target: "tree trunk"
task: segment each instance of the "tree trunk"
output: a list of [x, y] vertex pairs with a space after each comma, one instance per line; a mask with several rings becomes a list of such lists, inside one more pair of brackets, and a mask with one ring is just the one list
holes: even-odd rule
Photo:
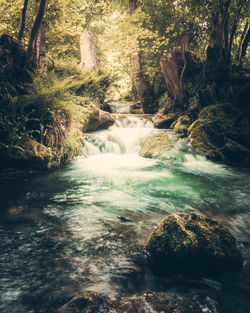
[[221, 6], [220, 10], [218, 10], [214, 16], [212, 24], [207, 52], [207, 57], [206, 64], [205, 73], [207, 84], [214, 84], [224, 85], [225, 82], [229, 80], [231, 72], [231, 59], [229, 56], [228, 30], [229, 10], [230, 5], [231, 1], [228, 0], [224, 5], [223, 0], [220, 1]]
[[80, 66], [83, 73], [86, 70], [94, 70], [96, 69], [98, 64], [97, 61], [96, 51], [93, 34], [89, 31], [85, 30], [81, 36], [80, 39], [80, 43], [81, 61]]
[[42, 22], [38, 32], [36, 41], [35, 45], [36, 55], [36, 61], [38, 68], [42, 69], [42, 72], [45, 73], [47, 72], [46, 54], [45, 39], [45, 26], [43, 20]]
[[[132, 49], [131, 55], [131, 59], [133, 70], [133, 85], [135, 88], [140, 102], [141, 102], [143, 109], [144, 113], [154, 113], [153, 99], [152, 94], [152, 89], [144, 74], [143, 73], [141, 65], [141, 58], [139, 50], [137, 46], [138, 46], [138, 38], [136, 39], [134, 43], [134, 47]], [[129, 0], [128, 2], [129, 14], [133, 15], [137, 9], [143, 5], [144, 1], [134, 0]]]
[[[40, 0], [40, 2], [37, 14], [35, 18], [34, 23], [32, 28], [29, 42], [28, 47], [28, 55], [29, 61], [35, 65], [35, 66], [40, 67], [41, 64], [45, 66], [45, 45], [44, 34], [44, 30], [41, 30], [41, 27], [44, 16], [46, 9], [47, 4], [47, 0]], [[39, 37], [38, 43], [37, 45], [37, 40]]]
[[[244, 29], [242, 33], [240, 42], [237, 55], [237, 60], [239, 60], [242, 58], [243, 46], [243, 42], [244, 44], [246, 37], [247, 39], [247, 35], [249, 32], [249, 25], [248, 20], [245, 25]], [[245, 45], [247, 49], [248, 42], [246, 46], [246, 43]], [[246, 53], [246, 48], [245, 51]]]
[[28, 4], [28, 0], [24, 0], [24, 3], [22, 11], [22, 16], [21, 25], [18, 37], [19, 38], [17, 39], [21, 41], [22, 40], [25, 27], [26, 15], [27, 8]]
[[246, 55], [246, 53], [250, 39], [250, 28], [248, 24], [248, 29], [247, 33], [243, 42], [241, 56], [241, 60], [242, 62], [242, 58]]
[[229, 57], [231, 57], [231, 54], [232, 46], [234, 38], [238, 25], [238, 24], [240, 17], [242, 9], [246, 2], [246, 0], [241, 0], [241, 2], [239, 4], [238, 10], [234, 20], [233, 25], [231, 31], [229, 43]]

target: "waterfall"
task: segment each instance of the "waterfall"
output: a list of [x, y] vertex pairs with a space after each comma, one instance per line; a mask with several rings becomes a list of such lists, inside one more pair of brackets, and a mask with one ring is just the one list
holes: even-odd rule
[[110, 107], [111, 111], [111, 113], [128, 113], [130, 112], [130, 108], [132, 104], [133, 103], [127, 102], [116, 101], [112, 101], [108, 103]]
[[137, 153], [146, 137], [153, 132], [154, 128], [152, 120], [149, 119], [130, 116], [123, 116], [121, 117], [117, 116], [115, 125], [108, 129], [108, 130], [96, 132], [88, 135], [86, 139], [86, 143], [83, 152], [87, 156], [105, 153], [123, 154], [130, 153]]

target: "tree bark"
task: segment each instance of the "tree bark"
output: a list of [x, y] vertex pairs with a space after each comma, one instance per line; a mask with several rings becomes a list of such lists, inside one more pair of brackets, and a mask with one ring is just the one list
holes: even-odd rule
[[[42, 44], [42, 37], [44, 33], [41, 32], [39, 36], [39, 33], [42, 23], [46, 9], [47, 4], [47, 0], [40, 0], [40, 2], [37, 14], [35, 18], [34, 23], [32, 28], [29, 42], [28, 47], [28, 57], [30, 62], [35, 64], [38, 68], [41, 63], [40, 56], [40, 55], [44, 53], [45, 51], [44, 49], [43, 53], [41, 48]], [[40, 37], [38, 45], [38, 52], [37, 49], [37, 39], [40, 35]], [[45, 55], [43, 55], [44, 59]]]
[[98, 64], [97, 60], [96, 51], [93, 34], [89, 31], [85, 30], [81, 36], [80, 39], [80, 43], [81, 61], [80, 66], [82, 71], [89, 70], [93, 70], [97, 68]]
[[248, 24], [248, 29], [247, 33], [243, 42], [241, 56], [241, 60], [242, 62], [242, 58], [246, 55], [246, 53], [250, 39], [250, 28]]
[[22, 40], [25, 27], [26, 15], [28, 3], [28, 0], [24, 0], [24, 3], [22, 11], [22, 16], [21, 25], [18, 37], [18, 40], [22, 41], [20, 40]]
[[223, 0], [220, 0], [220, 9], [215, 14], [213, 18], [210, 35], [209, 42], [207, 50], [207, 56], [205, 72], [207, 84], [212, 84], [214, 83], [222, 85], [230, 78], [231, 68], [231, 59], [229, 56], [228, 30], [229, 12], [229, 8], [232, 0], [227, 0], [225, 4]]
[[[143, 72], [141, 65], [141, 56], [138, 47], [137, 48], [138, 42], [138, 38], [137, 38], [134, 43], [134, 47], [132, 49], [131, 55], [131, 59], [133, 70], [133, 85], [135, 88], [140, 102], [141, 102], [143, 109], [144, 113], [154, 113], [153, 99], [152, 94], [152, 88], [146, 78]], [[133, 15], [139, 7], [143, 6], [144, 2], [145, 1], [133, 0], [129, 0], [128, 2], [129, 14]]]
[[248, 20], [245, 25], [244, 29], [242, 33], [240, 42], [237, 55], [237, 60], [241, 59], [242, 57], [243, 44], [246, 38], [249, 31], [249, 25]]
[[236, 17], [235, 17], [232, 28], [230, 36], [229, 45], [229, 49], [228, 54], [229, 52], [229, 58], [231, 55], [231, 53], [233, 41], [237, 28], [240, 17], [241, 12], [243, 7], [246, 2], [246, 0], [241, 0], [241, 2], [240, 2]]

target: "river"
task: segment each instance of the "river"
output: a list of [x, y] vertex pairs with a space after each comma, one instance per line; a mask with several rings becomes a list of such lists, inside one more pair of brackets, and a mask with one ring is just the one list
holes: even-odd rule
[[[219, 295], [219, 302], [224, 313], [246, 313], [250, 306], [250, 192], [250, 170], [231, 167], [209, 161], [203, 156], [197, 154], [185, 140], [178, 137], [170, 130], [166, 130], [174, 143], [174, 148], [169, 158], [164, 160], [148, 159], [139, 156], [138, 152], [146, 137], [159, 130], [154, 129], [150, 116], [145, 118], [129, 115], [118, 117], [116, 124], [109, 129], [88, 134], [86, 143], [81, 154], [66, 168], [37, 175], [2, 175], [0, 190], [1, 200], [0, 223], [0, 266], [0, 313], [33, 313], [50, 312], [71, 297], [85, 290], [92, 290], [109, 296], [126, 295], [165, 288], [163, 284], [176, 285], [176, 280], [156, 277], [147, 268], [145, 258], [144, 245], [151, 231], [168, 213], [196, 211], [212, 216], [225, 223], [236, 237], [245, 258], [244, 268], [237, 277], [226, 276], [219, 279], [202, 277], [197, 282], [197, 286], [202, 284], [205, 290], [212, 290]], [[187, 291], [191, 288], [187, 283], [185, 287]]]

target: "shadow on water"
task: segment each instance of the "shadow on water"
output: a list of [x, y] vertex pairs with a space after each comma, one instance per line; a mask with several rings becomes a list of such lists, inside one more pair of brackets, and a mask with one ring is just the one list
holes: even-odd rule
[[[72, 234], [65, 224], [65, 220], [58, 216], [48, 215], [45, 209], [49, 206], [54, 195], [69, 188], [70, 183], [62, 185], [56, 180], [57, 172], [51, 174], [39, 175], [32, 175], [25, 173], [13, 173], [7, 177], [2, 176], [1, 195], [0, 227], [1, 245], [1, 254], [0, 291], [1, 297], [0, 308], [0, 312], [46, 312], [46, 306], [49, 313], [52, 301], [73, 294], [80, 289], [80, 285], [71, 277], [71, 273], [74, 272], [74, 264], [71, 263], [67, 247], [69, 246], [73, 248], [73, 241]], [[59, 207], [63, 215], [64, 207]]]

